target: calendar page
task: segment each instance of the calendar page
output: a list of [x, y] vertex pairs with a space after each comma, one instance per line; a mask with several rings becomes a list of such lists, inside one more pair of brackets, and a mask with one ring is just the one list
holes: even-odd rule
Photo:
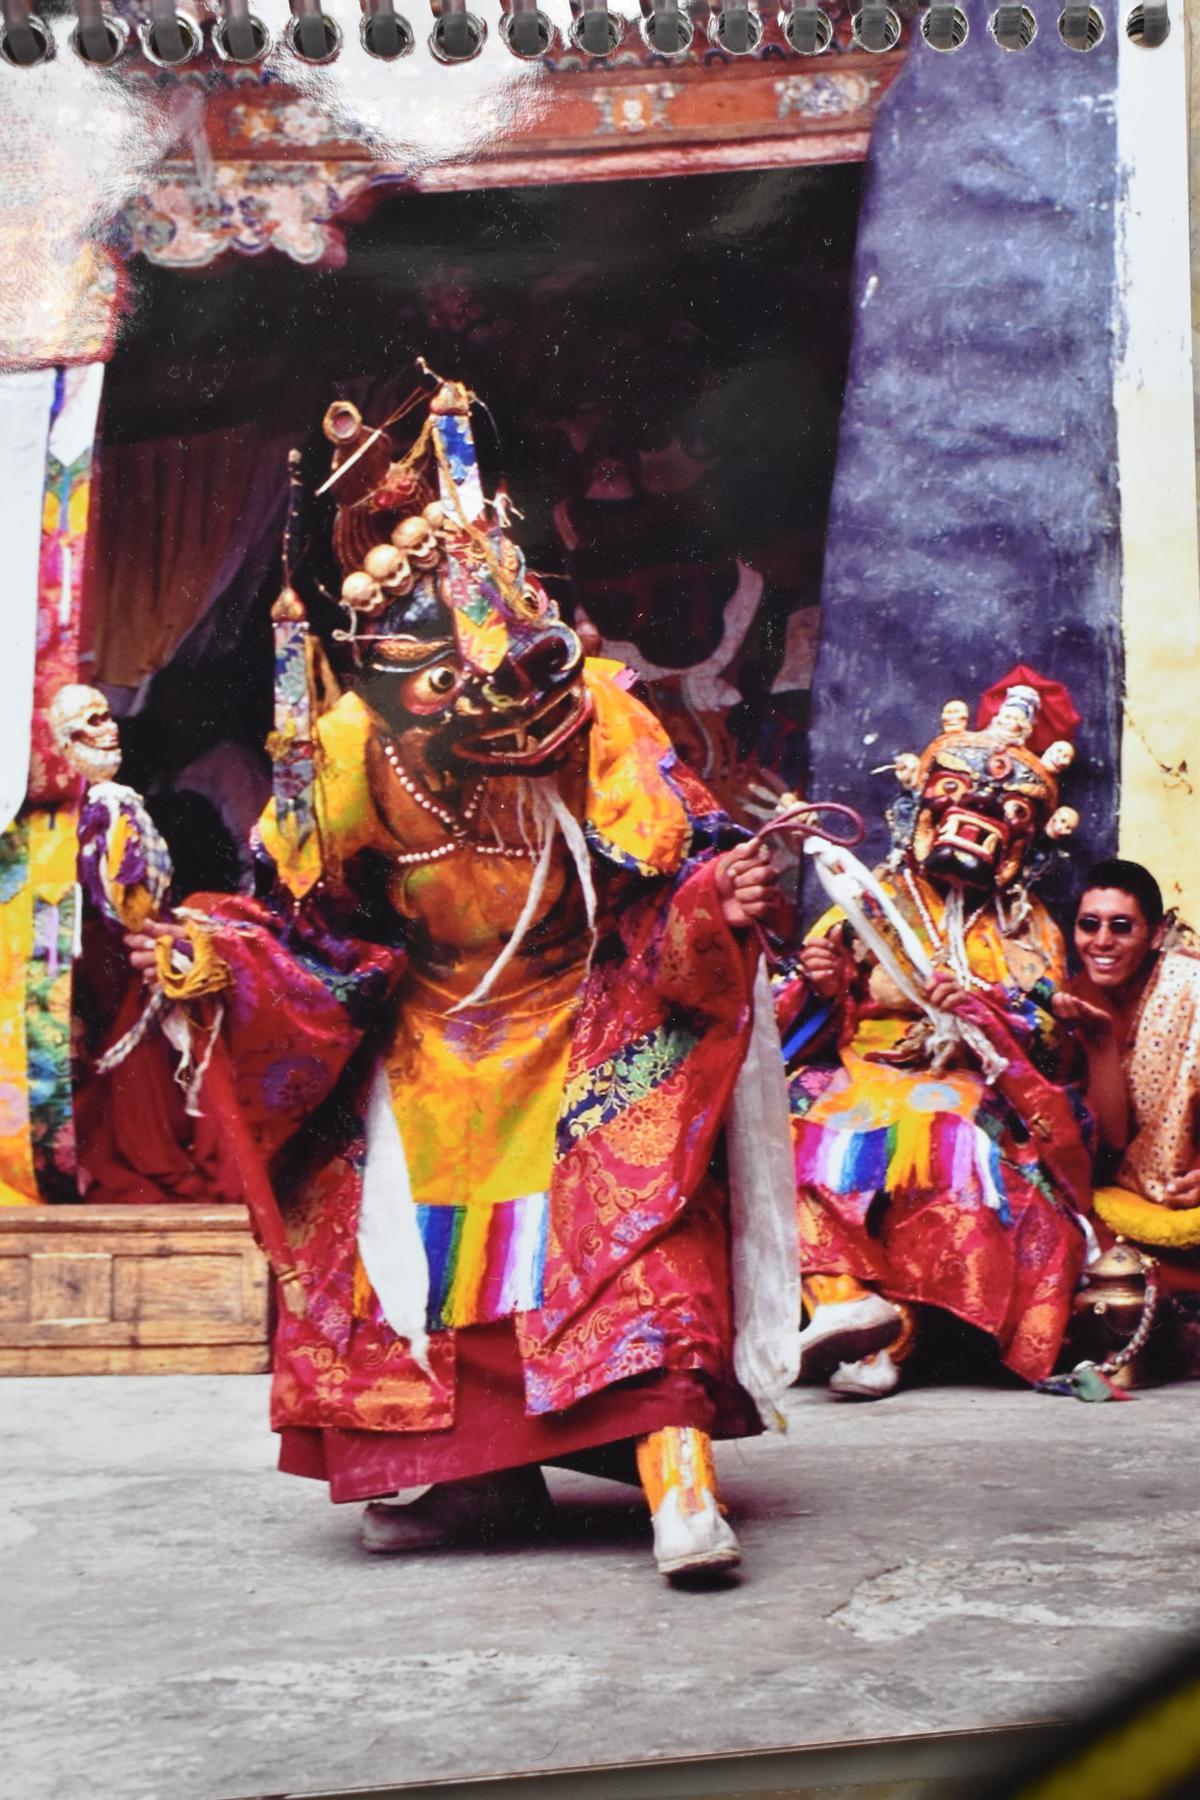
[[8, 577], [0, 628], [0, 1090], [0, 1557], [12, 1606], [0, 1744], [25, 1800], [244, 1800], [569, 1771], [580, 1783], [697, 1758], [921, 1741], [1081, 1718], [1195, 1628], [1174, 1552], [1195, 1511], [1184, 1443], [1200, 1358], [1200, 951], [1194, 687], [1200, 643], [1191, 386], [1183, 20], [1179, 6], [642, 2], [621, 15], [603, 0], [204, 0], [5, 0], [0, 36], [0, 494]]

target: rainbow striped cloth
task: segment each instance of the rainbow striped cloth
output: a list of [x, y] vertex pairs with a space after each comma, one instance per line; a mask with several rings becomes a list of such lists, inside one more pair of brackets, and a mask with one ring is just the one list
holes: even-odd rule
[[417, 1205], [418, 1224], [425, 1249], [429, 1273], [427, 1327], [430, 1331], [490, 1322], [535, 1309], [542, 1304], [549, 1210], [547, 1193], [543, 1191], [487, 1206], [449, 1205]]
[[996, 1212], [1004, 1224], [1010, 1221], [1002, 1154], [998, 1140], [973, 1120], [948, 1112], [922, 1113], [913, 1111], [876, 1127], [861, 1130], [833, 1127], [809, 1116], [793, 1122], [797, 1183], [820, 1186], [839, 1194], [867, 1194], [883, 1191], [948, 1192], [967, 1206], [983, 1204]]

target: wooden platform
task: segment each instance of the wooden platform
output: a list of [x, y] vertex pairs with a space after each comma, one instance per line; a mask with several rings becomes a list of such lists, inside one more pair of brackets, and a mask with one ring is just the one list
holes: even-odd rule
[[56, 1205], [0, 1210], [0, 1375], [259, 1373], [269, 1368], [267, 1268], [241, 1207]]

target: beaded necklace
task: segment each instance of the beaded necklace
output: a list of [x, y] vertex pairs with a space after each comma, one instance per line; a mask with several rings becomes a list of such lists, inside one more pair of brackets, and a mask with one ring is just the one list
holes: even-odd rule
[[961, 889], [953, 889], [947, 898], [945, 908], [945, 936], [938, 930], [910, 869], [906, 865], [902, 870], [903, 881], [921, 919], [935, 962], [941, 952], [945, 951], [951, 970], [961, 987], [987, 990], [990, 984], [974, 974], [970, 967], [966, 939], [971, 929], [987, 909], [989, 903], [986, 898], [976, 910], [964, 919]]
[[486, 843], [471, 835], [468, 828], [474, 821], [483, 798], [486, 777], [480, 777], [466, 798], [460, 812], [453, 814], [421, 789], [402, 764], [394, 741], [388, 738], [383, 741], [384, 754], [392, 773], [405, 793], [423, 810], [435, 818], [450, 835], [446, 842], [423, 850], [393, 853], [392, 860], [398, 864], [410, 866], [438, 861], [465, 849], [472, 855], [505, 856], [533, 860], [538, 853], [528, 846]]

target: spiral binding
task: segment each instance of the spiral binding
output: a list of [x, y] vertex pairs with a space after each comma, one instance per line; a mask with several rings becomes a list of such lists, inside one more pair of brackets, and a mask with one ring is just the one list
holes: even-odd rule
[[569, 34], [572, 45], [591, 57], [604, 57], [619, 47], [624, 35], [623, 22], [609, 11], [606, 0], [570, 0], [573, 22]]
[[415, 39], [412, 29], [406, 20], [396, 13], [393, 0], [371, 0], [360, 24], [360, 40], [369, 54], [383, 60], [394, 60], [411, 52], [414, 47]]
[[[196, 59], [204, 50], [203, 27], [172, 0], [149, 0], [149, 17], [137, 27], [137, 40], [148, 61], [172, 69]], [[68, 41], [79, 58], [97, 68], [111, 67], [124, 54], [131, 34], [128, 24], [100, 0], [75, 0], [76, 20]], [[17, 69], [34, 67], [55, 55], [54, 33], [28, 0], [0, 0], [0, 60]], [[428, 41], [432, 56], [444, 63], [466, 62], [480, 54], [487, 37], [486, 21], [469, 10], [468, 0], [430, 0], [435, 22]], [[254, 64], [272, 49], [270, 32], [246, 0], [221, 0], [221, 14], [211, 27], [212, 49], [227, 63]], [[342, 30], [318, 0], [289, 0], [291, 16], [284, 34], [285, 46], [303, 62], [318, 64], [334, 61], [342, 47]], [[756, 0], [709, 0], [708, 43], [730, 57], [753, 55], [762, 47], [767, 27]], [[639, 30], [654, 54], [675, 61], [688, 55], [696, 32], [687, 0], [640, 0]], [[522, 60], [539, 60], [559, 43], [556, 28], [535, 0], [502, 0], [500, 35], [508, 50]], [[572, 46], [591, 58], [606, 58], [621, 45], [626, 25], [603, 0], [570, 0], [572, 20], [568, 35]], [[395, 0], [365, 0], [359, 36], [365, 51], [382, 60], [396, 60], [414, 50], [413, 27], [395, 10]], [[777, 25], [789, 48], [803, 56], [823, 55], [833, 40], [832, 22], [817, 0], [782, 0]], [[887, 0], [864, 0], [851, 15], [853, 45], [874, 54], [894, 49], [901, 37], [901, 19]], [[944, 54], [960, 48], [969, 34], [968, 18], [957, 0], [927, 0], [920, 13], [920, 34], [928, 48]], [[1065, 0], [1056, 24], [1064, 46], [1076, 52], [1087, 52], [1104, 39], [1105, 19], [1091, 0]], [[1037, 18], [1022, 0], [1002, 0], [988, 20], [988, 33], [1003, 51], [1027, 49], [1037, 33]], [[1170, 33], [1167, 0], [1140, 0], [1127, 15], [1124, 27], [1131, 40], [1147, 50], [1160, 46]]]

